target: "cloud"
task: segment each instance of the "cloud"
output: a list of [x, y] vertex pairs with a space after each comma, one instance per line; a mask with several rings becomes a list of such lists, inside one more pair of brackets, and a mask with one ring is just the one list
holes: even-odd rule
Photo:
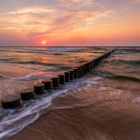
[[[82, 0], [70, 0], [66, 1], [62, 0], [59, 0], [59, 4], [58, 2], [54, 7], [44, 6], [45, 5], [38, 7], [26, 7], [18, 8], [14, 10], [11, 10], [7, 12], [3, 13], [0, 14], [0, 24], [3, 29], [8, 30], [15, 30], [18, 32], [24, 30], [30, 33], [28, 34], [33, 36], [33, 32], [36, 35], [47, 33], [48, 34], [56, 34], [61, 31], [61, 32], [73, 30], [78, 28], [79, 24], [80, 23], [83, 27], [93, 23], [100, 18], [105, 17], [113, 12], [101, 8], [100, 4], [98, 4], [94, 1], [90, 0], [86, 1], [86, 2]], [[34, 5], [38, 4], [37, 0], [36, 2], [35, 0]], [[26, 1], [22, 1], [25, 2], [23, 5], [26, 5]], [[43, 3], [47, 4], [44, 0]]]
[[15, 0], [5, 0], [0, 2], [0, 32], [4, 32], [6, 33], [11, 32], [16, 35], [23, 35], [20, 37], [24, 37], [25, 40], [31, 39], [32, 40], [39, 38], [53, 38], [57, 40], [61, 37], [70, 36], [74, 33], [79, 33], [83, 30], [92, 30], [95, 28], [99, 28], [103, 25], [107, 25], [109, 26], [113, 24], [118, 20], [122, 18], [121, 14], [128, 13], [129, 7], [133, 8], [133, 6], [140, 2], [139, 0], [133, 1], [133, 5], [131, 0], [123, 1], [125, 0], [119, 0], [115, 1], [109, 0], [57, 0], [21, 0], [23, 1]]

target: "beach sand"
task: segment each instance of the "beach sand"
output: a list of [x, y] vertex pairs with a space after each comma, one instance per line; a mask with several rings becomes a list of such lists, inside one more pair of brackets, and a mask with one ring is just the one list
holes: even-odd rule
[[[8, 139], [11, 140], [23, 140], [27, 139], [40, 140], [140, 140], [140, 111], [139, 106], [140, 102], [139, 85], [139, 79], [134, 77], [139, 75], [139, 63], [137, 64], [139, 58], [139, 54], [134, 54], [134, 56], [126, 51], [118, 54], [116, 54], [120, 56], [112, 55], [109, 60], [106, 59], [91, 75], [89, 74], [72, 84], [70, 88], [66, 89], [66, 95], [60, 95], [56, 98], [51, 101], [51, 105], [44, 110], [42, 110], [42, 114], [38, 120], [24, 129], [16, 135]], [[33, 121], [28, 121], [29, 118], [26, 117], [13, 123], [17, 123], [17, 129], [23, 125], [28, 124]], [[120, 61], [119, 58], [126, 58], [125, 62]], [[129, 73], [134, 73], [135, 75], [133, 78]], [[32, 115], [32, 108], [28, 108], [30, 112]], [[129, 58], [133, 58], [131, 62], [127, 60]], [[48, 104], [47, 100], [44, 100], [44, 104], [41, 107], [46, 103]], [[7, 125], [11, 125], [7, 127], [12, 127], [12, 122]], [[30, 119], [34, 120], [31, 114]], [[35, 114], [40, 115], [40, 111]], [[25, 113], [26, 113], [26, 107], [24, 109]], [[12, 133], [18, 132], [17, 130]], [[26, 122], [23, 121], [25, 118]], [[129, 54], [124, 54], [127, 52]], [[98, 73], [98, 75], [95, 74]]]
[[134, 100], [136, 95], [132, 94], [119, 94], [115, 95], [110, 93], [98, 93], [97, 89], [95, 94], [94, 89], [90, 89], [90, 91], [80, 91], [83, 93], [75, 93], [62, 97], [60, 97], [54, 100], [49, 110], [44, 114], [34, 123], [26, 128], [21, 132], [8, 140], [23, 140], [27, 139], [38, 140], [140, 140], [140, 113], [139, 106]]

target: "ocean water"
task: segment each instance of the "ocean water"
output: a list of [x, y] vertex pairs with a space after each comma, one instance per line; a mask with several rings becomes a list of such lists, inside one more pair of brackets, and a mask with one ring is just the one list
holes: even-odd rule
[[[48, 116], [45, 116], [46, 122], [45, 126], [42, 125], [33, 127], [40, 129], [44, 131], [43, 135], [48, 139], [57, 140], [61, 140], [65, 139], [70, 140], [74, 140], [78, 139], [83, 140], [125, 140], [129, 139], [136, 140], [140, 139], [140, 48], [131, 47], [127, 48], [123, 48], [118, 49], [107, 58], [100, 63], [96, 68], [82, 78], [74, 80], [62, 86], [58, 89], [48, 92], [36, 100], [32, 100], [24, 103], [21, 107], [14, 110], [4, 110], [0, 107], [0, 139], [6, 139], [17, 134], [22, 133], [22, 130], [40, 118], [44, 114]], [[88, 47], [80, 48], [70, 47], [66, 48], [62, 47], [60, 48], [38, 47], [0, 47], [0, 99], [2, 99], [9, 95], [19, 94], [22, 90], [30, 87], [34, 84], [42, 79], [69, 69], [83, 64], [100, 56], [111, 49], [106, 47]], [[39, 135], [39, 136], [41, 140], [41, 135]]]

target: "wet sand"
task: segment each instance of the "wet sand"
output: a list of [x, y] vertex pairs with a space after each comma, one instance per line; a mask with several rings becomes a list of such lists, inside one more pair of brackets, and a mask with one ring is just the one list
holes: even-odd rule
[[34, 123], [26, 128], [21, 132], [8, 140], [23, 140], [27, 139], [40, 140], [140, 140], [140, 117], [139, 100], [139, 95], [124, 92], [120, 93], [117, 90], [116, 94], [106, 90], [106, 92], [99, 90], [99, 87], [96, 87], [96, 93], [93, 88], [87, 91], [82, 90], [82, 91], [78, 93], [74, 93], [74, 92], [69, 95], [55, 99], [52, 104], [49, 110], [43, 115]]
[[[118, 58], [126, 57], [123, 52], [121, 56], [120, 54], [117, 59], [116, 55], [112, 56], [112, 60], [107, 60], [103, 63], [96, 70], [97, 72], [101, 72], [101, 78], [96, 75], [96, 72], [89, 76], [90, 78], [88, 80], [88, 76], [84, 77], [79, 81], [83, 80], [85, 82], [76, 82], [78, 86], [74, 83], [70, 90], [67, 90], [68, 95], [66, 96], [57, 97], [56, 99], [51, 102], [51, 106], [47, 106], [43, 112], [44, 114], [35, 122], [31, 125], [27, 127], [19, 133], [8, 140], [22, 140], [26, 139], [43, 140], [140, 140], [140, 106], [139, 81], [133, 78], [127, 78], [126, 74], [134, 73], [134, 74], [139, 72], [139, 65], [134, 66], [125, 62], [125, 64], [115, 63], [114, 65], [114, 58], [118, 63]], [[12, 127], [16, 125], [17, 129], [22, 127], [17, 126], [25, 126], [23, 120], [26, 119], [25, 123], [29, 124], [28, 119], [34, 120], [34, 116], [33, 118], [32, 115], [28, 117], [24, 117], [20, 120], [16, 121], [15, 123], [11, 122], [6, 127]], [[115, 76], [111, 78], [111, 77], [104, 73], [105, 71], [110, 72], [110, 69]], [[133, 58], [132, 53], [129, 53], [127, 57]], [[99, 81], [94, 78], [92, 76], [97, 76], [99, 78]], [[120, 74], [119, 72], [123, 73], [123, 77], [115, 74]], [[7, 137], [15, 133], [12, 131]], [[32, 114], [32, 108], [29, 108], [30, 113]], [[104, 68], [103, 64], [104, 64], [108, 67]], [[24, 108], [24, 111], [29, 110], [26, 108]], [[139, 55], [137, 53], [137, 58]], [[43, 101], [46, 103], [46, 100]]]

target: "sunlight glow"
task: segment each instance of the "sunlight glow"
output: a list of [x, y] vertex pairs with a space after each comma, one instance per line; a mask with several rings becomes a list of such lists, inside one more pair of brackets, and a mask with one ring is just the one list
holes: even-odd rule
[[48, 41], [46, 40], [42, 40], [41, 43], [44, 47], [45, 44], [46, 46]]

